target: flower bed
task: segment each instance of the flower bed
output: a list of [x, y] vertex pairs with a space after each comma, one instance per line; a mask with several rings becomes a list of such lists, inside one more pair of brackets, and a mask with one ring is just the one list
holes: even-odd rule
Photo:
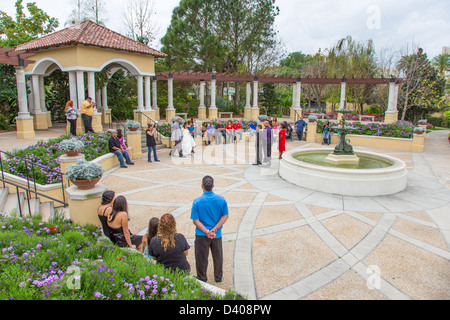
[[[61, 141], [72, 138], [69, 133], [60, 137], [46, 141], [40, 141], [34, 145], [28, 147], [28, 148], [11, 152], [14, 156], [28, 160], [36, 164], [34, 167], [34, 176], [37, 183], [44, 185], [61, 182], [60, 167], [58, 157], [65, 153], [58, 147]], [[100, 156], [109, 153], [108, 144], [109, 135], [102, 133], [90, 133], [74, 137], [84, 143], [83, 153], [87, 161], [91, 161]], [[19, 160], [14, 158], [2, 158], [4, 171], [25, 179], [28, 170], [30, 180], [34, 180], [31, 171], [31, 164]]]
[[30, 218], [8, 217], [0, 212], [0, 300], [39, 300], [43, 299], [74, 300], [170, 300], [187, 299], [191, 300], [230, 299], [244, 299], [234, 292], [229, 292], [224, 296], [217, 297], [201, 287], [200, 283], [185, 273], [178, 273], [164, 269], [162, 265], [152, 263], [136, 250], [125, 250], [114, 245], [107, 240], [100, 240], [98, 229], [93, 226], [82, 227], [66, 223], [61, 220], [56, 220], [45, 223], [38, 217]]
[[[356, 128], [349, 132], [349, 134], [364, 135], [376, 136], [391, 137], [413, 139], [414, 129], [415, 126], [411, 123], [404, 121], [397, 121], [396, 123], [390, 124], [375, 123], [363, 124], [359, 122], [354, 122], [353, 125]], [[324, 121], [318, 121], [317, 129], [317, 133], [322, 133]], [[337, 122], [330, 122], [330, 127], [339, 125]]]

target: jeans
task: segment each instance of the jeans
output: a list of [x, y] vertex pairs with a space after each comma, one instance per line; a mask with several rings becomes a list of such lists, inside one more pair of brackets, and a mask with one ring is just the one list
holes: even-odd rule
[[156, 145], [152, 146], [148, 146], [148, 160], [150, 163], [151, 159], [151, 155], [153, 149], [154, 157], [154, 161], [158, 161], [157, 155], [156, 152]]
[[77, 119], [68, 119], [68, 121], [70, 124], [70, 131], [72, 135], [76, 136], [76, 129]]
[[92, 127], [92, 116], [89, 116], [85, 114], [83, 114], [81, 115], [82, 119], [85, 129], [85, 133], [94, 132], [93, 128]]
[[223, 137], [225, 145], [227, 142], [227, 133], [224, 131], [221, 132], [217, 132], [215, 135], [215, 139], [216, 143], [217, 144], [221, 143], [221, 140]]
[[302, 140], [303, 134], [303, 130], [301, 131], [297, 131], [297, 135], [299, 140]]
[[126, 151], [122, 153], [120, 150], [115, 150], [113, 153], [116, 155], [119, 161], [120, 165], [120, 167], [124, 167], [125, 165], [124, 160], [124, 156], [127, 164], [131, 164], [132, 162], [129, 157], [128, 153]]

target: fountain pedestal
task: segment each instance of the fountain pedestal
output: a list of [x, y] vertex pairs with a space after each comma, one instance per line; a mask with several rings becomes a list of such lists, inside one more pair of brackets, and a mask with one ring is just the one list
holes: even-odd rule
[[354, 154], [352, 155], [337, 155], [333, 153], [330, 153], [325, 159], [326, 162], [336, 164], [334, 165], [349, 164], [358, 164], [360, 160], [359, 157]]

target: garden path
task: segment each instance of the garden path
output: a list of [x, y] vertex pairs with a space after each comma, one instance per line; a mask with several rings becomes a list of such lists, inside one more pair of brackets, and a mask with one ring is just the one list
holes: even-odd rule
[[[449, 162], [450, 150], [444, 131], [427, 134], [425, 153], [417, 153], [388, 149], [355, 146], [355, 149], [366, 150], [388, 154], [407, 162], [408, 186], [403, 192], [391, 196], [375, 197], [350, 197], [325, 194], [293, 186], [278, 177], [278, 160], [273, 160], [270, 167], [253, 167], [254, 147], [242, 143], [225, 145], [197, 146], [194, 155], [180, 161], [169, 158], [167, 149], [159, 151], [160, 163], [148, 163], [144, 159], [136, 161], [136, 165], [127, 169], [114, 168], [105, 173], [101, 183], [129, 199], [130, 230], [144, 235], [149, 218], [169, 212], [177, 218], [177, 229], [187, 237], [191, 247], [188, 258], [195, 276], [195, 262], [193, 250], [194, 228], [190, 216], [192, 201], [202, 193], [200, 186], [202, 177], [209, 173], [215, 180], [215, 192], [223, 195], [228, 202], [230, 217], [223, 228], [224, 276], [222, 283], [208, 282], [221, 288], [237, 290], [251, 299], [447, 299], [450, 295], [449, 249], [450, 239], [450, 171], [445, 169]], [[317, 147], [321, 145], [296, 141], [287, 143], [287, 149]], [[212, 259], [207, 278], [212, 279]], [[278, 159], [278, 152], [274, 151], [272, 159]]]

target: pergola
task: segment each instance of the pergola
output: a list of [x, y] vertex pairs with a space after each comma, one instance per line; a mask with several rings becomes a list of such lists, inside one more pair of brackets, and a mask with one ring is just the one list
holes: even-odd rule
[[[290, 117], [295, 119], [296, 115], [302, 113], [300, 102], [302, 84], [341, 84], [340, 109], [344, 107], [346, 91], [346, 85], [368, 85], [373, 84], [380, 85], [389, 85], [389, 93], [388, 108], [386, 112], [385, 122], [390, 123], [397, 121], [398, 113], [397, 106], [399, 85], [405, 81], [400, 78], [344, 78], [317, 78], [293, 76], [255, 75], [200, 72], [186, 71], [167, 71], [155, 74], [153, 81], [159, 80], [168, 81], [168, 102], [167, 113], [170, 113], [170, 117], [174, 116], [175, 110], [173, 103], [173, 80], [177, 81], [200, 82], [200, 97], [199, 110], [198, 114], [200, 119], [206, 118], [205, 95], [205, 81], [210, 82], [211, 94], [211, 104], [209, 110], [209, 119], [216, 119], [218, 113], [215, 101], [216, 95], [216, 82], [231, 82], [246, 83], [246, 104], [244, 110], [244, 118], [249, 119], [256, 119], [259, 114], [258, 97], [258, 84], [261, 83], [293, 84], [293, 100]], [[252, 82], [253, 84], [253, 104], [251, 100], [252, 92]]]

